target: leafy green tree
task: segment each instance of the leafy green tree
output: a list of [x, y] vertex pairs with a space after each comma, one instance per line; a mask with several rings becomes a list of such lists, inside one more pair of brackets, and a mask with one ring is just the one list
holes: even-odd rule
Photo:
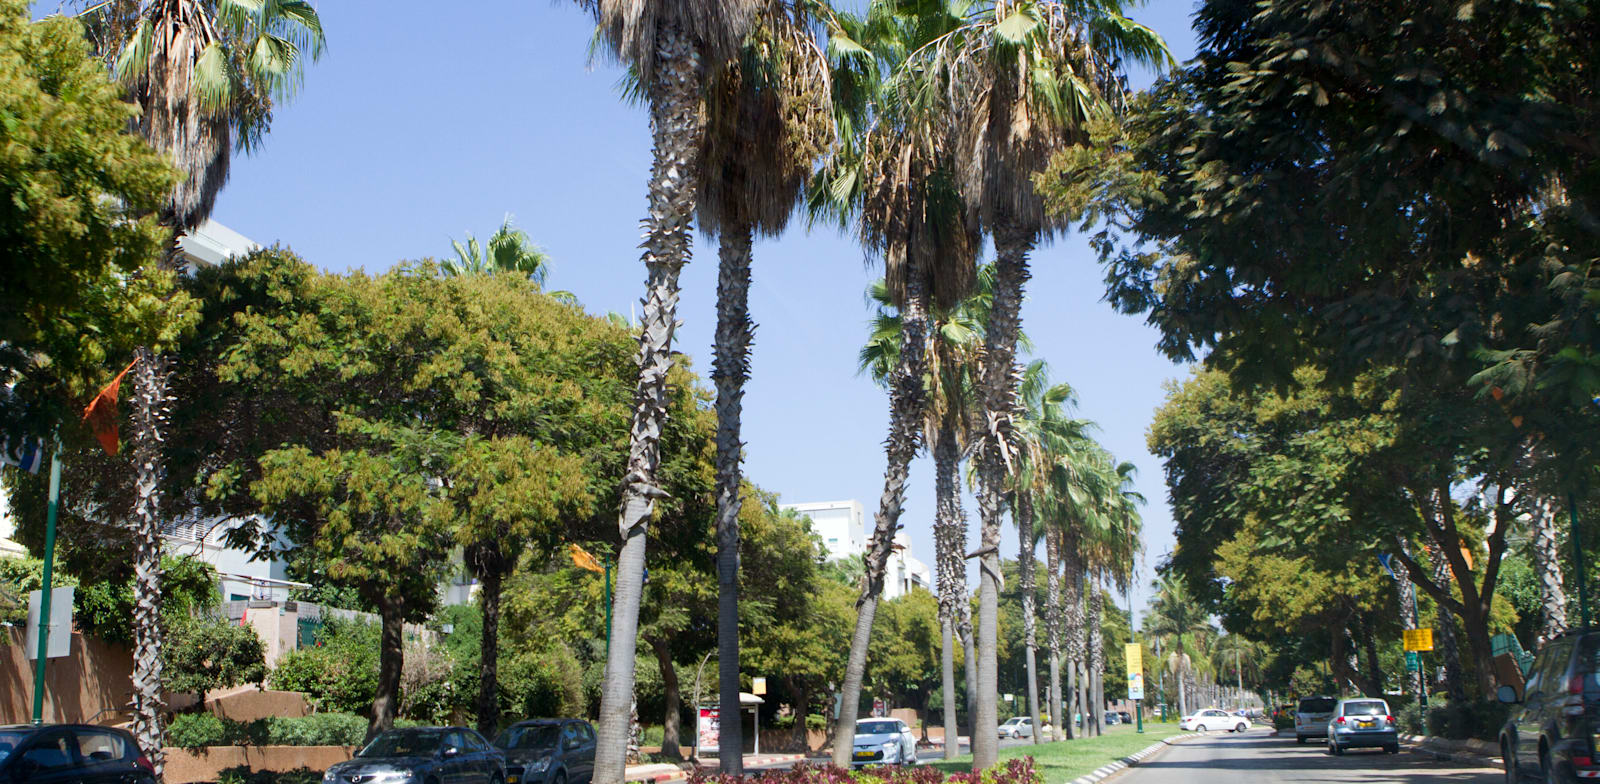
[[618, 556], [615, 608], [594, 775], [595, 784], [622, 784], [627, 756], [639, 609], [644, 581], [646, 534], [656, 501], [665, 493], [658, 479], [659, 443], [669, 401], [668, 384], [681, 269], [688, 260], [691, 221], [696, 204], [707, 122], [701, 105], [711, 72], [737, 55], [759, 5], [755, 0], [578, 0], [579, 5], [594, 12], [603, 48], [634, 70], [650, 107], [653, 156], [644, 244], [647, 279], [638, 349], [637, 402], [630, 434], [629, 458], [621, 480], [622, 500], [618, 527], [623, 544]]
[[[6, 143], [0, 151], [0, 278], [6, 281], [5, 297], [0, 298], [0, 375], [9, 391], [0, 397], [0, 430], [14, 447], [23, 435], [48, 439], [105, 382], [135, 344], [171, 338], [173, 328], [184, 323], [187, 301], [163, 301], [173, 288], [173, 278], [153, 269], [162, 249], [163, 234], [151, 214], [176, 177], [167, 164], [127, 128], [134, 114], [87, 47], [80, 23], [57, 16], [30, 23], [27, 3], [8, 0], [0, 5], [0, 109]], [[83, 437], [76, 427], [62, 433], [70, 442]]]
[[171, 692], [194, 693], [198, 698], [198, 710], [205, 711], [206, 692], [252, 683], [261, 683], [266, 679], [265, 648], [254, 628], [236, 624], [215, 615], [204, 614], [173, 619], [168, 622], [163, 650], [163, 670], [166, 689]]
[[[875, 623], [871, 669], [874, 692], [892, 698], [895, 704], [914, 708], [926, 716], [930, 699], [941, 682], [941, 664], [937, 642], [940, 632], [937, 597], [923, 590], [913, 590], [883, 604], [880, 621]], [[924, 733], [928, 724], [923, 721]]]

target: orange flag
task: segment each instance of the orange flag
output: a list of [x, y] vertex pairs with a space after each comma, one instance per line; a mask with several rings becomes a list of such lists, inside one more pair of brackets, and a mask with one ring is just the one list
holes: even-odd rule
[[89, 425], [108, 455], [116, 455], [119, 449], [117, 400], [120, 385], [124, 377], [139, 360], [136, 358], [104, 388], [97, 394], [84, 410], [83, 421]]
[[599, 573], [604, 573], [604, 567], [589, 553], [577, 544], [569, 544], [569, 548], [573, 562], [575, 567]]

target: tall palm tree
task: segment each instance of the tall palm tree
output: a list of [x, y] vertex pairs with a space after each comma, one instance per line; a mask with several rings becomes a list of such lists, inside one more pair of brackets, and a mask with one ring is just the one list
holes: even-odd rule
[[[1021, 389], [1022, 415], [1017, 424], [1018, 456], [1011, 495], [1013, 516], [1018, 528], [1021, 551], [1019, 555], [1019, 586], [1022, 597], [1022, 616], [1024, 629], [1026, 673], [1029, 694], [1028, 709], [1036, 727], [1043, 727], [1038, 702], [1037, 650], [1034, 569], [1037, 538], [1034, 525], [1036, 511], [1049, 508], [1045, 498], [1059, 463], [1082, 450], [1090, 423], [1065, 417], [1065, 410], [1077, 402], [1069, 384], [1050, 384], [1048, 366], [1041, 360], [1036, 360], [1025, 369]], [[1042, 733], [1034, 733], [1033, 743], [1040, 743]]]
[[[269, 129], [273, 104], [287, 102], [301, 85], [304, 58], [318, 59], [325, 43], [316, 9], [304, 0], [154, 0], [142, 3], [125, 0], [102, 4], [93, 12], [102, 31], [132, 30], [113, 56], [113, 74], [140, 109], [135, 128], [153, 148], [168, 155], [182, 176], [160, 209], [159, 218], [172, 232], [166, 266], [179, 268], [178, 240], [209, 217], [229, 173], [230, 157], [235, 149], [248, 153], [258, 148]], [[160, 656], [161, 550], [159, 508], [165, 466], [161, 446], [169, 406], [167, 362], [156, 345], [137, 348], [132, 411], [136, 492], [133, 515], [137, 529], [135, 563], [134, 735], [161, 777], [164, 762]]]
[[1253, 684], [1260, 675], [1265, 652], [1262, 645], [1239, 634], [1224, 634], [1217, 637], [1211, 650], [1210, 665], [1212, 671], [1221, 674], [1224, 679], [1232, 675], [1233, 684], [1224, 684], [1238, 690], [1237, 698], [1242, 699], [1244, 691], [1244, 682], [1249, 679]]
[[[720, 239], [718, 309], [712, 377], [716, 390], [717, 436], [716, 440], [718, 615], [718, 658], [721, 716], [740, 716], [738, 577], [742, 400], [749, 371], [749, 350], [754, 328], [748, 309], [753, 237], [779, 235], [801, 200], [816, 161], [832, 147], [834, 135], [830, 101], [829, 65], [814, 33], [813, 3], [805, 0], [769, 0], [763, 4], [739, 54], [714, 73], [706, 95], [707, 125], [699, 177], [698, 215], [703, 233]], [[739, 749], [743, 736], [739, 722], [724, 723], [720, 742]], [[718, 767], [725, 774], [743, 774], [741, 754], [720, 754]]]
[[1167, 652], [1166, 668], [1178, 679], [1179, 713], [1185, 715], [1192, 709], [1189, 699], [1189, 682], [1193, 680], [1201, 653], [1201, 640], [1213, 630], [1205, 610], [1195, 599], [1181, 579], [1163, 576], [1154, 583], [1155, 595], [1146, 619], [1148, 635], [1161, 641], [1161, 648]]
[[543, 287], [548, 275], [551, 260], [548, 254], [534, 244], [526, 232], [514, 226], [512, 217], [508, 214], [498, 228], [483, 245], [468, 231], [466, 244], [451, 240], [454, 257], [441, 261], [441, 270], [447, 275], [461, 275], [506, 272], [520, 273]]
[[[1036, 243], [1067, 227], [1060, 216], [1051, 216], [1033, 187], [1033, 177], [1043, 171], [1052, 153], [1086, 141], [1089, 122], [1109, 114], [1124, 88], [1117, 72], [1124, 58], [1153, 63], [1171, 60], [1159, 36], [1123, 15], [1124, 0], [1092, 0], [1070, 3], [1053, 0], [993, 1], [976, 5], [963, 25], [926, 48], [930, 68], [950, 70], [952, 87], [926, 102], [955, 118], [963, 138], [962, 191], [995, 243], [997, 272], [994, 302], [986, 335], [983, 393], [987, 428], [977, 456], [981, 526], [979, 672], [981, 695], [978, 723], [985, 726], [996, 721], [997, 646], [993, 634], [998, 603], [1001, 496], [1014, 459], [1013, 425], [1017, 395], [1016, 344], [1024, 286], [1029, 276], [1027, 256]], [[997, 760], [998, 740], [981, 734], [973, 740], [974, 765], [986, 768]]]
[[[954, 308], [934, 308], [930, 320], [927, 385], [930, 397], [923, 426], [935, 464], [936, 511], [935, 516], [936, 578], [941, 634], [941, 682], [947, 760], [959, 755], [958, 744], [948, 741], [957, 736], [954, 666], [954, 640], [958, 633], [969, 640], [968, 602], [965, 569], [966, 518], [961, 505], [959, 479], [960, 464], [966, 455], [974, 405], [972, 393], [986, 294], [981, 282], [985, 276], [980, 272], [978, 289]], [[859, 367], [881, 386], [887, 385], [898, 362], [904, 341], [903, 322], [893, 310], [886, 283], [881, 279], [868, 288], [868, 297], [876, 306], [868, 340], [859, 354]]]
[[600, 39], [611, 54], [631, 68], [648, 102], [651, 121], [653, 163], [649, 182], [642, 257], [647, 273], [637, 363], [639, 368], [626, 472], [621, 483], [619, 530], [623, 543], [619, 551], [605, 683], [602, 694], [593, 780], [598, 784], [621, 784], [624, 777], [633, 706], [639, 606], [643, 587], [647, 527], [656, 501], [666, 493], [656, 484], [660, 441], [667, 403], [667, 377], [673, 361], [672, 344], [679, 294], [679, 275], [689, 256], [692, 219], [698, 195], [706, 128], [704, 96], [710, 75], [738, 55], [761, 4], [758, 0], [576, 0], [595, 15]]
[[902, 507], [910, 463], [920, 447], [927, 402], [927, 339], [930, 308], [952, 306], [970, 291], [980, 240], [958, 193], [953, 190], [954, 170], [948, 126], [908, 112], [900, 101], [909, 83], [938, 76], [898, 69], [897, 55], [924, 30], [923, 19], [898, 18], [883, 3], [868, 8], [869, 25], [839, 13], [829, 20], [830, 46], [840, 89], [834, 94], [840, 126], [859, 130], [847, 137], [814, 188], [826, 214], [855, 220], [860, 238], [870, 257], [883, 259], [889, 298], [901, 317], [904, 340], [890, 383], [890, 425], [885, 447], [887, 462], [883, 492], [865, 557], [865, 572], [857, 602], [857, 618], [841, 691], [842, 709], [835, 736], [833, 761], [841, 767], [848, 764], [874, 616]]

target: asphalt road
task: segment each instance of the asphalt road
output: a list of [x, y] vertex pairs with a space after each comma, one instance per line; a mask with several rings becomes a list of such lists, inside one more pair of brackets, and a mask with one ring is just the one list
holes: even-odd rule
[[1334, 782], [1338, 784], [1375, 784], [1379, 782], [1404, 782], [1422, 784], [1487, 784], [1504, 780], [1499, 770], [1436, 761], [1430, 756], [1403, 750], [1394, 756], [1378, 750], [1356, 749], [1336, 758], [1326, 753], [1324, 745], [1311, 742], [1299, 746], [1293, 738], [1272, 737], [1270, 729], [1258, 728], [1241, 735], [1218, 733], [1179, 742], [1115, 778], [1115, 784], [1241, 784], [1241, 777], [1250, 784], [1266, 784], [1272, 782]]

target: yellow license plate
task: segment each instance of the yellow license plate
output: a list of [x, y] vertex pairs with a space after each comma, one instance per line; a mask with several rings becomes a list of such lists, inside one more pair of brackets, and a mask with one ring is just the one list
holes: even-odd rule
[[869, 759], [873, 757], [873, 753], [866, 751], [859, 751], [854, 753], [854, 758], [859, 759]]
[[1365, 729], [1369, 729], [1374, 726], [1374, 722], [1370, 721], [1361, 721], [1357, 723], [1359, 728]]

